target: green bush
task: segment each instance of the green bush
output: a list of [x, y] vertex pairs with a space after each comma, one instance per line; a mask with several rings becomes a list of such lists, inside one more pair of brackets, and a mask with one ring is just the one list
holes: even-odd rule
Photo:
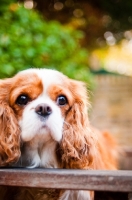
[[11, 4], [6, 12], [2, 13], [4, 14], [0, 16], [0, 78], [13, 76], [17, 72], [24, 69], [37, 67], [40, 68], [50, 68], [59, 70], [68, 75], [69, 77], [79, 79], [85, 81], [91, 81], [91, 74], [88, 68], [88, 51], [80, 47], [79, 41], [82, 36], [82, 32], [73, 30], [67, 27], [62, 26], [58, 22], [54, 21], [47, 21], [42, 18], [40, 14], [33, 10], [27, 10], [22, 6], [15, 4]]
[[0, 15], [4, 15], [2, 14], [8, 10], [8, 6], [9, 4], [17, 2], [17, 0], [0, 0]]

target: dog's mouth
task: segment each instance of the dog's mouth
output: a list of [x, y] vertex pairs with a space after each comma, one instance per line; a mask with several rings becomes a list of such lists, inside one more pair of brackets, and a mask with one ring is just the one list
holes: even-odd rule
[[43, 126], [42, 124], [42, 129], [46, 129], [49, 130], [49, 128], [45, 123]]
[[41, 116], [39, 115], [38, 117], [41, 122], [46, 122], [47, 121], [49, 117], [47, 116]]
[[44, 117], [40, 116], [39, 119], [40, 120], [39, 123], [40, 121], [39, 126], [40, 126], [39, 130], [44, 131], [44, 130], [49, 132], [50, 130], [50, 128], [48, 124], [49, 122], [48, 123], [49, 119], [48, 117]]
[[39, 129], [38, 134], [40, 130], [40, 132], [43, 132], [45, 133], [50, 132], [50, 128], [47, 123], [42, 123], [39, 127]]

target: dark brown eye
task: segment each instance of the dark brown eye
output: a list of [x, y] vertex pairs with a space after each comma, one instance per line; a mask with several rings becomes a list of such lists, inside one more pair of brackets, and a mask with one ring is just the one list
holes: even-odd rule
[[17, 99], [16, 102], [17, 104], [22, 106], [27, 104], [29, 101], [29, 100], [28, 96], [24, 95], [20, 95]]
[[59, 105], [63, 105], [67, 104], [67, 98], [64, 96], [62, 95], [58, 97], [57, 100], [57, 104]]

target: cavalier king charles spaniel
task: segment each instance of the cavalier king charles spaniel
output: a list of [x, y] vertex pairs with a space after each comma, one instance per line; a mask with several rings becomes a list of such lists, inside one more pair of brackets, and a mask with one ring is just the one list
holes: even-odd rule
[[[48, 69], [30, 69], [20, 72], [12, 78], [0, 80], [0, 165], [3, 166], [11, 165], [21, 167], [27, 167], [31, 168], [35, 167], [54, 168], [77, 169], [85, 169], [89, 170], [96, 169], [117, 169], [116, 154], [117, 152], [115, 143], [111, 135], [107, 133], [103, 133], [96, 130], [91, 126], [88, 117], [88, 109], [89, 107], [87, 91], [84, 83], [77, 81], [71, 79], [57, 71]], [[20, 200], [26, 199], [45, 200], [92, 200], [94, 195], [92, 191], [78, 191], [62, 190], [58, 192], [51, 189], [42, 189], [44, 190], [23, 188], [11, 199]]]

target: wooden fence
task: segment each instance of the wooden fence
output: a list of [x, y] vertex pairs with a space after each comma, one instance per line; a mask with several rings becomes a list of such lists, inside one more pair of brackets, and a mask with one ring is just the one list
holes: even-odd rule
[[[115, 192], [121, 193], [121, 196], [125, 195], [122, 200], [128, 200], [126, 199], [132, 200], [132, 171], [126, 170], [109, 171], [107, 170], [104, 171], [100, 170], [76, 170], [54, 169], [40, 169], [42, 168], [36, 169], [20, 169], [12, 168], [14, 169], [8, 168], [1, 168], [0, 171], [0, 185], [5, 186], [13, 186], [41, 188], [49, 188], [77, 190], [92, 190], [106, 192], [114, 192], [115, 195], [117, 193]], [[115, 198], [115, 200], [117, 200], [117, 198]]]

